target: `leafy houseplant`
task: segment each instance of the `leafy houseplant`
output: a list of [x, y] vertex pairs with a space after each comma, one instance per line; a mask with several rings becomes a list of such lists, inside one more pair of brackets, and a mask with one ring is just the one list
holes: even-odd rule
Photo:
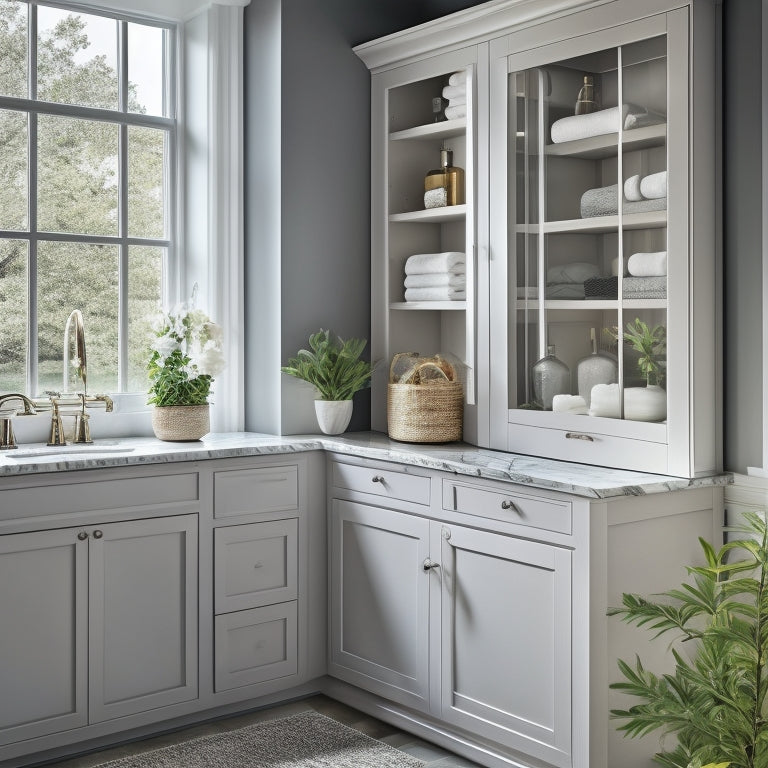
[[638, 366], [641, 372], [646, 378], [646, 385], [662, 385], [664, 375], [663, 368], [666, 352], [666, 328], [662, 325], [651, 327], [637, 317], [633, 322], [627, 323], [623, 336], [624, 341], [630, 344], [639, 354]]
[[618, 729], [633, 737], [658, 730], [678, 736], [674, 750], [656, 753], [655, 761], [670, 768], [765, 768], [768, 764], [768, 523], [759, 515], [745, 512], [744, 525], [736, 529], [746, 537], [728, 542], [717, 551], [707, 542], [700, 540], [706, 562], [703, 566], [686, 568], [694, 581], [664, 593], [657, 602], [632, 594], [623, 595], [623, 607], [609, 609], [609, 615], [619, 615], [626, 621], [655, 631], [655, 637], [672, 631], [684, 641], [692, 641], [695, 650], [688, 660], [673, 646], [674, 672], [658, 675], [646, 670], [638, 656], [633, 665], [619, 660], [623, 681], [610, 685], [641, 700], [624, 710], [612, 710], [612, 716], [624, 722]]
[[[287, 365], [281, 368], [281, 372], [313, 384], [320, 396], [320, 400], [314, 403], [321, 430], [329, 434], [338, 434], [345, 430], [351, 416], [353, 394], [369, 386], [374, 365], [359, 358], [367, 342], [363, 339], [333, 339], [329, 331], [321, 329], [309, 337], [309, 349], [300, 349], [295, 357], [289, 359]], [[343, 404], [331, 406], [323, 404], [330, 402]]]

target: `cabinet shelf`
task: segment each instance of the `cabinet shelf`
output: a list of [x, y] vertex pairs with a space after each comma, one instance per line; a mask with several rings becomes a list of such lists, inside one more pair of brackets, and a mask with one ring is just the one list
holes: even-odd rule
[[[572, 141], [545, 145], [545, 155], [556, 156], [574, 157], [588, 159], [601, 159], [616, 156], [618, 147], [618, 133], [611, 133]], [[666, 123], [655, 125], [647, 126], [623, 132], [622, 149], [624, 153], [632, 151], [662, 146], [666, 143]]]
[[[567, 233], [600, 233], [617, 232], [619, 225], [619, 215], [610, 215], [590, 218], [553, 221], [548, 221], [540, 224], [516, 225], [517, 232], [524, 234], [538, 234], [541, 228], [544, 234]], [[667, 224], [666, 210], [643, 213], [626, 214], [622, 216], [622, 229], [627, 230], [664, 228]]]
[[462, 310], [466, 310], [466, 301], [423, 301], [421, 302], [391, 302], [389, 305], [390, 310], [423, 310], [439, 311], [450, 310], [455, 311]]
[[[618, 310], [620, 304], [625, 309], [667, 309], [667, 299], [625, 299], [622, 303], [614, 299], [582, 299], [565, 300], [551, 299], [544, 302], [544, 309], [549, 311], [564, 310], [582, 310], [586, 311], [601, 310]], [[517, 299], [516, 306], [518, 311], [528, 310], [538, 311], [541, 303], [536, 299]]]
[[430, 223], [438, 223], [464, 220], [466, 216], [466, 204], [450, 206], [393, 214], [389, 214], [389, 223], [419, 222]]
[[391, 141], [402, 140], [430, 140], [464, 135], [466, 132], [466, 118], [458, 118], [460, 119], [447, 120], [442, 122], [423, 125], [390, 133], [389, 137]]

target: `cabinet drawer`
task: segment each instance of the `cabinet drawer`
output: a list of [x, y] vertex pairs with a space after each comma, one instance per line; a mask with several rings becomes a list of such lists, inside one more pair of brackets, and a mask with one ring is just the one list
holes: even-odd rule
[[219, 471], [214, 474], [214, 516], [218, 518], [224, 517], [293, 510], [298, 508], [298, 465], [290, 465], [239, 470]]
[[430, 478], [397, 471], [333, 462], [333, 487], [341, 488], [387, 498], [399, 499], [417, 504], [429, 505], [430, 501]]
[[297, 599], [297, 575], [298, 519], [222, 527], [214, 530], [214, 592], [216, 613], [241, 610]]
[[215, 617], [215, 690], [220, 691], [258, 683], [298, 673], [297, 635], [297, 603], [293, 601]]
[[565, 534], [572, 533], [572, 516], [570, 503], [550, 500], [495, 488], [487, 488], [448, 481], [444, 481], [443, 492], [443, 508], [448, 510]]

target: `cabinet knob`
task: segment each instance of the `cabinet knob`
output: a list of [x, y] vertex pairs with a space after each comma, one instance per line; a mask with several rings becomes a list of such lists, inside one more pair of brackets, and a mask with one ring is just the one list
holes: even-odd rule
[[511, 510], [509, 509], [516, 510], [515, 506], [513, 502], [508, 500], [503, 500], [501, 503], [501, 508], [504, 510]]
[[440, 564], [431, 560], [430, 558], [426, 558], [423, 563], [423, 570], [426, 572], [440, 567]]
[[94, 530], [93, 534], [93, 538], [96, 539], [100, 539], [104, 536], [102, 531], [97, 529], [98, 530]]
[[254, 569], [259, 569], [263, 567], [263, 563], [261, 561], [257, 561], [254, 565]]
[[88, 533], [84, 531], [80, 531], [77, 535], [78, 540], [83, 541], [87, 539], [88, 537]]
[[372, 482], [377, 483], [384, 483], [384, 477], [378, 475], [374, 475], [372, 479]]

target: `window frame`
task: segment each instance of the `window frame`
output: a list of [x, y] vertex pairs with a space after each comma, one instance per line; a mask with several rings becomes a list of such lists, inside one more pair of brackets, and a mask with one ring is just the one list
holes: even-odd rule
[[[25, 98], [0, 95], [0, 109], [24, 113], [28, 120], [27, 215], [27, 230], [0, 229], [0, 238], [27, 242], [28, 276], [27, 294], [28, 308], [27, 333], [26, 392], [38, 395], [38, 352], [37, 251], [39, 242], [70, 242], [118, 247], [118, 364], [116, 393], [128, 394], [128, 293], [129, 249], [134, 246], [145, 246], [165, 249], [165, 256], [161, 278], [163, 304], [178, 295], [179, 262], [179, 240], [182, 229], [180, 197], [182, 160], [179, 122], [180, 100], [181, 35], [178, 22], [79, 4], [27, 0], [28, 13], [27, 94]], [[109, 123], [118, 127], [118, 235], [94, 235], [41, 231], [38, 227], [38, 162], [37, 129], [39, 115], [70, 118]], [[118, 23], [118, 107], [114, 110], [37, 100], [37, 19], [40, 6], [107, 18]], [[160, 239], [128, 236], [128, 131], [132, 126], [164, 130], [167, 137], [164, 174], [164, 237]], [[156, 27], [165, 30], [164, 43], [164, 116], [133, 113], [128, 110], [128, 27], [130, 23]]]

